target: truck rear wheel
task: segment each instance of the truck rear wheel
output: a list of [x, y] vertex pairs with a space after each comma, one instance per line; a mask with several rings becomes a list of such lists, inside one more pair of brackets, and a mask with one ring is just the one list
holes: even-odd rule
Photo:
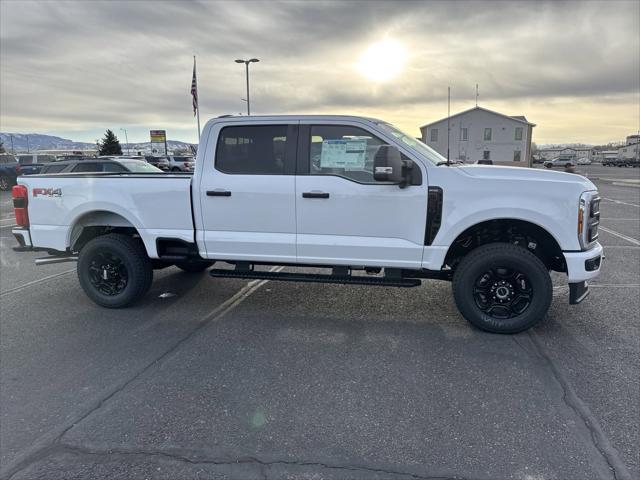
[[150, 288], [153, 278], [152, 264], [140, 239], [120, 234], [109, 234], [94, 238], [85, 245], [80, 252], [77, 267], [77, 272], [80, 283], [86, 295], [98, 305], [109, 308], [121, 308], [131, 305], [143, 297]]
[[496, 333], [518, 333], [532, 327], [543, 319], [551, 304], [553, 293], [551, 278], [543, 262], [532, 253], [524, 248], [509, 243], [492, 243], [477, 248], [467, 255], [460, 263], [454, 274], [452, 286], [456, 305], [464, 317], [475, 326], [483, 330]]

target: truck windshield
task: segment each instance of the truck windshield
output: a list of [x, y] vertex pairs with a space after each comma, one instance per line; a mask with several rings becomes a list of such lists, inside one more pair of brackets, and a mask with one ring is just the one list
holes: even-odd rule
[[390, 134], [402, 141], [406, 145], [417, 153], [422, 157], [434, 164], [437, 164], [441, 162], [446, 162], [446, 158], [422, 142], [410, 136], [388, 123], [380, 123], [377, 125]]

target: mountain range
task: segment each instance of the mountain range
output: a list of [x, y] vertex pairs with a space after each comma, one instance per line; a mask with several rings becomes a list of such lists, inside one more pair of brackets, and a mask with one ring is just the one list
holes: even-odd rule
[[[88, 150], [97, 148], [95, 143], [79, 142], [55, 136], [35, 133], [18, 133], [0, 132], [0, 140], [7, 152], [22, 152], [44, 150]], [[133, 143], [128, 144], [121, 142], [123, 153], [127, 154], [127, 147], [132, 155], [137, 152], [151, 153], [151, 146], [150, 142]], [[185, 142], [174, 140], [167, 140], [167, 146], [169, 151], [182, 150], [190, 150], [191, 144]]]

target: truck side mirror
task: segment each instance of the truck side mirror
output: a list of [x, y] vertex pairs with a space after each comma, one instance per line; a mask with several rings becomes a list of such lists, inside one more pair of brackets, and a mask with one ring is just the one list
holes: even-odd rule
[[374, 180], [384, 182], [402, 183], [404, 179], [403, 164], [400, 151], [395, 146], [387, 145], [381, 145], [378, 149], [374, 158]]

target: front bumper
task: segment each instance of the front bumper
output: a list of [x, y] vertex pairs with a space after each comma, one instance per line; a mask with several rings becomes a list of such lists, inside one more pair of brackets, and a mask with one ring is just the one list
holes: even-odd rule
[[568, 281], [570, 284], [593, 279], [599, 275], [603, 258], [604, 260], [603, 248], [597, 241], [594, 246], [588, 250], [577, 252], [564, 252], [564, 255], [567, 267]]
[[577, 304], [583, 301], [589, 295], [589, 289], [587, 281], [592, 279], [598, 276], [604, 259], [603, 248], [598, 242], [589, 250], [578, 252], [565, 252], [564, 254], [567, 267], [567, 271], [569, 286], [569, 300], [570, 304]]

